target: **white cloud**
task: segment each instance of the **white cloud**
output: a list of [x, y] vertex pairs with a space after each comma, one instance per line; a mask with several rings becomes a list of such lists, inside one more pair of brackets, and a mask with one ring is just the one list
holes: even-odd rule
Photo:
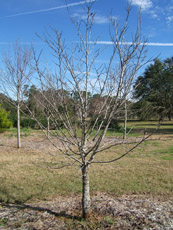
[[[108, 24], [110, 21], [108, 17], [99, 15], [95, 15], [94, 18], [94, 23], [99, 24]], [[79, 13], [75, 13], [74, 15], [73, 13], [73, 17], [82, 18], [80, 19], [86, 20], [87, 18], [87, 16], [83, 14]]]
[[142, 10], [146, 10], [150, 9], [153, 5], [151, 0], [131, 0], [130, 3], [131, 1], [132, 5], [136, 5], [140, 7], [141, 7]]
[[98, 16], [100, 15], [96, 16], [95, 17], [95, 23], [98, 24], [105, 24], [110, 22], [108, 17], [102, 16]]
[[157, 19], [159, 18], [157, 13], [155, 12], [157, 11], [151, 10], [148, 12], [151, 14], [152, 18]]
[[170, 16], [166, 18], [168, 22], [169, 23], [173, 22], [173, 16]]

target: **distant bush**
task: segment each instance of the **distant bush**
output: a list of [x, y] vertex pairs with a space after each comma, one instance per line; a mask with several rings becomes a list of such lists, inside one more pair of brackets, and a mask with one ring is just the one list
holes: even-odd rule
[[12, 126], [12, 122], [10, 121], [8, 117], [9, 115], [8, 111], [7, 113], [6, 110], [1, 107], [1, 104], [0, 106], [0, 132], [1, 132], [11, 127]]
[[21, 118], [20, 125], [22, 128], [35, 128], [37, 124], [38, 123], [34, 120], [30, 118]]
[[[112, 119], [110, 123], [108, 128], [114, 130], [118, 131], [119, 129], [120, 131], [121, 126], [119, 124], [117, 119]], [[97, 122], [95, 128], [97, 129], [100, 125], [103, 120], [103, 119], [104, 118], [100, 117]], [[91, 121], [91, 125], [93, 126], [97, 118], [97, 116], [94, 116]], [[104, 128], [107, 123], [107, 121], [105, 120], [102, 125], [102, 130]]]

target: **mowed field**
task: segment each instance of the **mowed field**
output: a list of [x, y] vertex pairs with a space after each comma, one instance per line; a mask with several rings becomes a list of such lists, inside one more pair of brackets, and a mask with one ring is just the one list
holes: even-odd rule
[[[50, 169], [45, 166], [54, 166], [58, 162], [62, 160], [51, 144], [45, 137], [41, 131], [35, 131], [28, 129], [22, 129], [22, 149], [16, 149], [16, 130], [12, 129], [0, 134], [0, 201], [4, 203], [13, 203], [34, 202], [38, 200], [51, 200], [59, 196], [73, 196], [81, 193], [81, 170], [78, 166], [59, 169], [55, 170]], [[127, 156], [116, 162], [109, 164], [99, 164], [91, 165], [90, 176], [91, 195], [98, 193], [105, 193], [117, 196], [134, 194], [141, 195], [150, 195], [173, 196], [173, 122], [163, 122], [163, 124], [157, 132]], [[155, 129], [157, 122], [128, 122], [128, 128], [133, 127], [132, 134], [129, 135], [130, 138], [138, 137], [143, 135], [142, 130], [145, 129], [149, 132]], [[107, 160], [118, 156], [127, 151], [132, 145], [127, 144], [105, 151], [98, 155], [98, 159]], [[122, 136], [121, 132], [117, 133], [112, 131], [108, 131], [107, 138], [112, 138], [116, 136]]]

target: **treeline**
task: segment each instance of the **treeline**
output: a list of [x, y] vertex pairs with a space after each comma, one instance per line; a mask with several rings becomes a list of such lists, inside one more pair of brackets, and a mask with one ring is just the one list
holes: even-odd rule
[[[133, 96], [130, 100], [126, 100], [127, 118], [130, 119], [137, 119], [141, 120], [156, 119], [161, 120], [165, 118], [171, 120], [173, 113], [173, 56], [163, 61], [156, 59], [153, 64], [150, 64], [146, 69], [143, 75], [138, 77], [134, 85], [132, 94]], [[78, 91], [69, 92], [66, 90], [59, 89], [55, 90], [56, 89], [39, 90], [36, 86], [32, 85], [31, 86], [25, 85], [24, 96], [21, 102], [21, 127], [39, 128], [38, 121], [46, 128], [49, 124], [50, 129], [58, 126], [62, 128], [64, 122], [56, 120], [56, 124], [53, 124], [51, 117], [56, 115], [56, 109], [63, 112], [65, 106], [69, 116], [73, 117], [72, 122], [75, 118], [75, 125], [79, 115], [78, 105], [81, 98]], [[9, 126], [17, 127], [17, 114], [16, 112], [17, 102], [1, 93], [0, 96], [0, 128], [11, 127]], [[85, 98], [87, 93], [88, 103], [88, 118], [93, 125], [98, 114], [106, 100], [108, 102], [108, 95], [102, 96], [98, 94], [91, 94], [90, 92], [82, 91], [82, 97]], [[120, 103], [122, 108], [119, 113], [115, 115], [108, 128], [119, 129], [118, 120], [124, 120], [125, 112], [125, 107], [121, 103], [121, 99], [116, 103]], [[98, 126], [103, 120], [103, 116], [99, 116]]]
[[[45, 127], [49, 126], [52, 130], [55, 127], [63, 128], [63, 119], [58, 120], [58, 117], [56, 120], [56, 124], [52, 123], [55, 122], [56, 110], [57, 110], [63, 114], [68, 110], [68, 115], [72, 121], [76, 125], [78, 124], [79, 116], [80, 116], [78, 107], [80, 99], [79, 92], [75, 91], [71, 93], [65, 90], [54, 90], [50, 89], [46, 91], [42, 91], [36, 88], [33, 84], [31, 87], [27, 86], [26, 85], [25, 98], [21, 103], [20, 109], [21, 111], [21, 116], [20, 123], [21, 127], [32, 128], [40, 128], [40, 124]], [[88, 106], [88, 121], [93, 125], [98, 115], [102, 109], [102, 107], [105, 102], [109, 103], [112, 98], [108, 99], [108, 95], [101, 97], [97, 94], [92, 95], [88, 91], [87, 96], [89, 98], [87, 108]], [[5, 112], [6, 109], [9, 120], [13, 123], [13, 127], [17, 127], [17, 118], [16, 111], [17, 103], [9, 98], [3, 94], [0, 94], [0, 103]], [[115, 119], [112, 119], [109, 128], [115, 129], [119, 129], [118, 120], [122, 119], [124, 115], [124, 110], [122, 107], [122, 111], [118, 114], [115, 114]], [[97, 126], [99, 126], [103, 119], [104, 111], [102, 111], [102, 115], [98, 119]], [[126, 102], [130, 106], [133, 104], [129, 101]], [[85, 91], [82, 92], [84, 98], [86, 95]], [[51, 119], [52, 116], [55, 119]], [[121, 100], [118, 102], [121, 103]]]

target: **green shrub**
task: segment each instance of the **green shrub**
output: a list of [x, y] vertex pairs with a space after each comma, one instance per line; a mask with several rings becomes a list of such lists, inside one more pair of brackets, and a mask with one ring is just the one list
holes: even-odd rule
[[0, 132], [1, 132], [11, 127], [12, 125], [12, 123], [8, 118], [9, 113], [7, 112], [6, 111], [6, 110], [1, 107], [1, 104], [0, 107]]
[[[112, 119], [110, 123], [108, 128], [114, 130], [120, 130], [121, 126], [119, 124], [117, 119]], [[100, 117], [97, 122], [95, 128], [97, 129], [100, 125], [103, 120], [103, 119], [104, 118]], [[91, 120], [91, 125], [93, 126], [95, 122], [95, 121], [97, 118], [97, 116], [94, 116]], [[106, 126], [107, 122], [106, 120], [105, 120], [102, 125], [102, 129]]]
[[35, 128], [37, 124], [38, 123], [34, 120], [30, 118], [25, 117], [23, 118], [22, 116], [20, 123], [20, 124], [22, 128]]

